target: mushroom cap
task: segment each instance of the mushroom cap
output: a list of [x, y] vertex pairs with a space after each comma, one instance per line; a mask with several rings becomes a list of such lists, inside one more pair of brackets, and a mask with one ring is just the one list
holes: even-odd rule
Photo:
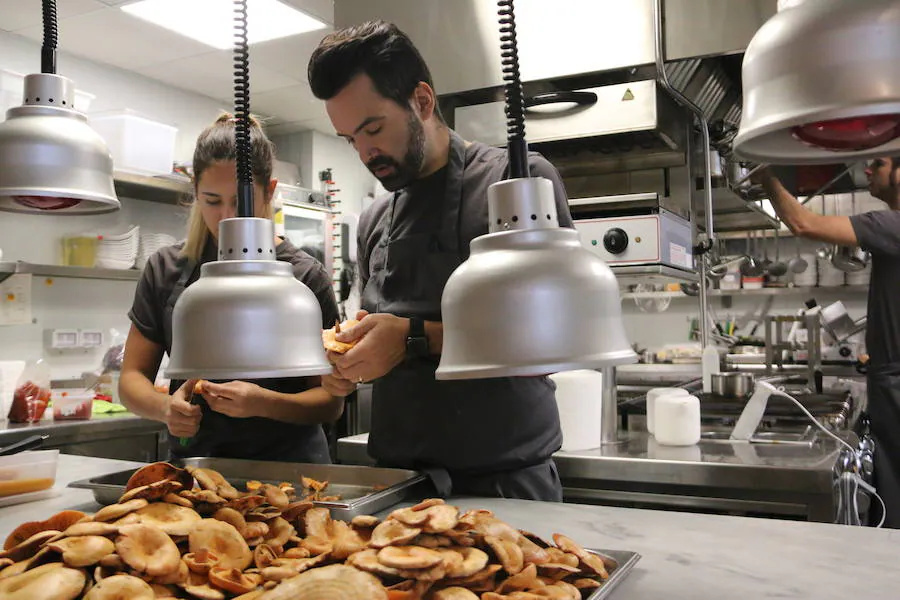
[[139, 578], [125, 574], [117, 574], [100, 581], [84, 596], [84, 600], [153, 600], [157, 597], [151, 585]]
[[7, 537], [4, 543], [3, 550], [8, 550], [18, 545], [35, 534], [47, 530], [51, 530], [62, 531], [85, 518], [86, 516], [84, 512], [73, 510], [64, 510], [43, 521], [35, 521], [22, 523], [11, 532]]
[[67, 537], [88, 536], [104, 536], [113, 535], [118, 532], [119, 526], [109, 523], [91, 521], [77, 523], [69, 527], [63, 531], [63, 535]]
[[114, 552], [116, 546], [110, 539], [100, 536], [79, 536], [75, 537], [68, 537], [52, 542], [46, 546], [62, 555], [63, 562], [69, 567], [86, 567], [96, 564], [104, 557]]
[[178, 570], [181, 562], [181, 557], [179, 549], [171, 538], [161, 530], [151, 525], [141, 524], [133, 524], [121, 527], [115, 542], [116, 551], [125, 563], [131, 568], [155, 577], [170, 574]]
[[421, 511], [428, 513], [428, 519], [424, 526], [423, 531], [427, 533], [442, 533], [452, 529], [458, 524], [458, 508], [454, 506], [441, 503], [433, 505]]
[[213, 491], [226, 500], [232, 500], [239, 497], [239, 492], [227, 481], [223, 475], [215, 470], [190, 466], [186, 469], [194, 478], [202, 489]]
[[148, 505], [148, 500], [141, 498], [137, 498], [102, 507], [94, 516], [94, 522], [109, 522], [117, 520], [132, 512], [140, 509]]
[[214, 519], [203, 519], [195, 524], [188, 537], [190, 552], [196, 553], [202, 549], [208, 550], [218, 556], [220, 566], [244, 570], [252, 563], [252, 554], [245, 540], [233, 525]]
[[[266, 542], [274, 546], [283, 547], [296, 532], [295, 528], [286, 520], [281, 517], [277, 517], [268, 524], [268, 529]], [[354, 551], [362, 549], [361, 541], [359, 547]]]
[[195, 553], [191, 552], [184, 555], [183, 560], [187, 565], [190, 571], [196, 574], [202, 575], [206, 575], [212, 568], [218, 564], [219, 560], [218, 556], [214, 553], [206, 549], [201, 549]]
[[374, 548], [380, 548], [391, 545], [401, 545], [409, 542], [422, 532], [421, 528], [408, 526], [396, 519], [387, 519], [374, 528], [369, 545]]
[[297, 576], [284, 580], [276, 587], [259, 596], [259, 600], [319, 600], [327, 598], [339, 598], [343, 600], [388, 600], [388, 594], [379, 580], [372, 575], [344, 565], [335, 564], [306, 571]]
[[191, 508], [163, 502], [154, 502], [134, 512], [140, 518], [140, 523], [156, 526], [170, 536], [183, 536], [188, 535], [195, 524], [202, 520], [201, 516]]
[[57, 563], [48, 563], [9, 578], [0, 579], [0, 598], [7, 600], [73, 600], [81, 595], [86, 582], [86, 575], [82, 570], [69, 568]]
[[125, 489], [127, 491], [161, 481], [166, 480], [172, 480], [177, 481], [182, 484], [182, 488], [189, 489], [193, 486], [193, 477], [185, 469], [181, 469], [165, 462], [156, 462], [137, 469], [128, 480]]
[[213, 514], [213, 518], [230, 524], [234, 526], [242, 536], [247, 537], [245, 531], [247, 524], [243, 514], [233, 508], [227, 506], [220, 508]]
[[379, 562], [387, 566], [399, 569], [427, 569], [439, 564], [443, 563], [443, 556], [437, 551], [416, 546], [389, 546], [379, 550], [377, 555]]
[[378, 517], [370, 515], [356, 515], [350, 522], [351, 526], [355, 528], [366, 529], [370, 529], [376, 527], [381, 521]]
[[466, 588], [454, 586], [441, 589], [434, 592], [430, 596], [432, 600], [479, 600], [479, 596], [473, 592]]
[[42, 546], [50, 540], [58, 537], [62, 532], [51, 530], [44, 530], [38, 532], [21, 542], [17, 545], [3, 552], [0, 557], [5, 558], [9, 558], [16, 562], [31, 558], [37, 553]]
[[212, 585], [231, 594], [244, 594], [254, 590], [257, 586], [257, 582], [237, 569], [216, 566], [212, 568], [209, 573], [209, 580]]
[[484, 541], [494, 552], [505, 570], [511, 575], [519, 573], [524, 567], [524, 557], [521, 548], [515, 543], [505, 539], [501, 539], [493, 536], [485, 536]]
[[184, 488], [181, 482], [174, 480], [162, 480], [144, 486], [140, 486], [127, 491], [121, 495], [119, 502], [123, 503], [136, 498], [143, 498], [149, 501], [154, 501], [159, 500], [169, 494], [181, 491]]

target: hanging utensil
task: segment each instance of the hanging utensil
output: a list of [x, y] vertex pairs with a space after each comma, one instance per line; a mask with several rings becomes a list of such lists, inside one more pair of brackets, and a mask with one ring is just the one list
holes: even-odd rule
[[768, 239], [765, 231], [761, 232], [762, 237], [763, 251], [763, 259], [761, 265], [763, 269], [763, 274], [770, 274], [770, 269], [773, 263], [769, 258], [768, 251]]
[[793, 274], [800, 274], [805, 272], [809, 265], [806, 260], [801, 257], [800, 250], [800, 237], [796, 235], [794, 236], [796, 251], [796, 256], [790, 259], [788, 263], [788, 267]]
[[780, 277], [786, 274], [789, 266], [780, 260], [779, 230], [777, 227], [774, 232], [775, 248], [775, 261], [769, 266], [769, 274], [774, 277]]
[[761, 267], [758, 260], [755, 256], [751, 249], [751, 233], [748, 231], [746, 239], [746, 261], [742, 263], [740, 270], [741, 274], [746, 277], [756, 277], [762, 274]]

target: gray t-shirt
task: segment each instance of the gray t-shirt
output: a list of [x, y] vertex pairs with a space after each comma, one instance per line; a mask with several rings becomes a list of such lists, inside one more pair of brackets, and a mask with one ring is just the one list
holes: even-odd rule
[[[203, 417], [200, 430], [188, 446], [172, 445], [172, 453], [177, 456], [210, 456], [247, 459], [326, 463], [330, 461], [326, 438], [320, 425], [299, 425], [258, 417], [240, 419], [214, 412], [202, 401]], [[170, 353], [166, 332], [171, 330], [171, 319], [166, 307], [186, 263], [181, 254], [183, 242], [160, 250], [149, 259], [138, 284], [129, 318], [144, 337], [162, 346]], [[276, 259], [293, 264], [295, 277], [314, 291], [322, 310], [323, 328], [331, 327], [339, 315], [330, 278], [323, 265], [285, 240], [276, 247]], [[299, 393], [317, 385], [316, 378], [301, 378], [260, 379], [252, 382], [267, 389], [287, 394]], [[188, 287], [200, 278], [200, 265], [215, 260], [217, 248], [214, 240], [209, 240], [187, 283]], [[170, 391], [178, 389], [183, 381], [172, 381]]]
[[872, 364], [877, 366], [892, 363], [900, 363], [900, 210], [870, 212], [849, 217], [860, 247], [870, 252], [872, 265], [871, 280], [868, 295], [866, 343]]

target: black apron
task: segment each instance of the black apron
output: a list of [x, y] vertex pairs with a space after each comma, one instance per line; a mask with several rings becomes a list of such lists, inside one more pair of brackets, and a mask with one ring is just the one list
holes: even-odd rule
[[[885, 503], [886, 509], [884, 527], [900, 529], [900, 363], [890, 363], [883, 365], [869, 365], [867, 375], [868, 412], [870, 417], [871, 431], [875, 444], [874, 480], [876, 491]], [[881, 512], [876, 500], [869, 511], [876, 524], [881, 517]]]
[[[368, 447], [370, 455], [383, 465], [420, 469], [431, 473], [440, 494], [468, 494], [558, 501], [563, 499], [558, 475], [550, 457], [560, 447], [562, 439], [555, 399], [555, 386], [545, 377], [441, 381], [435, 380], [436, 358], [407, 360], [373, 383], [372, 421]], [[440, 299], [449, 275], [465, 260], [469, 246], [461, 241], [460, 207], [462, 202], [465, 142], [451, 131], [442, 219], [436, 231], [392, 237], [391, 231], [398, 202], [405, 199], [406, 191], [396, 192], [382, 220], [383, 232], [369, 259], [370, 275], [362, 294], [362, 308], [371, 313], [379, 312], [434, 321], [441, 321]], [[415, 201], [439, 201], [422, 198]]]
[[[170, 453], [175, 458], [206, 456], [255, 460], [315, 463], [330, 463], [331, 459], [324, 431], [320, 425], [298, 425], [260, 417], [236, 418], [211, 410], [202, 396], [195, 396], [194, 402], [201, 406], [203, 415], [198, 433], [184, 446], [170, 435]], [[164, 311], [164, 330], [167, 353], [171, 353], [173, 313], [176, 302], [188, 285], [198, 266], [195, 261], [184, 259], [180, 262], [179, 278], [168, 299]], [[252, 382], [265, 388], [283, 393], [295, 393], [302, 391], [301, 380], [296, 378], [253, 380]], [[174, 393], [185, 382], [173, 380], [170, 384], [169, 393]]]

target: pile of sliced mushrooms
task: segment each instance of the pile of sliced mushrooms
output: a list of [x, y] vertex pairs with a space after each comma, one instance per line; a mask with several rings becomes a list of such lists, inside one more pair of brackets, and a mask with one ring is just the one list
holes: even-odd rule
[[[149, 600], [160, 598], [267, 600], [539, 600], [544, 599], [581, 600], [602, 585], [613, 565], [560, 534], [553, 535], [555, 545], [505, 523], [485, 509], [463, 512], [439, 499], [429, 499], [411, 507], [396, 509], [384, 521], [372, 516], [356, 516], [350, 523], [332, 519], [328, 509], [298, 496], [291, 484], [247, 483], [247, 491], [239, 491], [218, 472], [200, 468], [181, 469], [166, 463], [155, 463], [135, 471], [119, 501], [90, 516], [78, 511], [63, 511], [44, 521], [23, 523], [9, 535], [0, 554], [0, 598], [11, 600]], [[306, 480], [302, 484], [320, 494], [328, 484]]]

